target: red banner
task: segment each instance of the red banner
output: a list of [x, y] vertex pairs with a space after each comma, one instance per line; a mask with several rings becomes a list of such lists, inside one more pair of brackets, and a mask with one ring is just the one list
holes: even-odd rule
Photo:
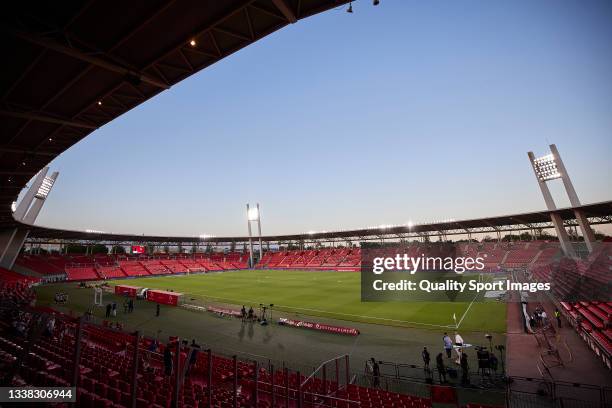
[[171, 292], [160, 290], [147, 290], [147, 300], [154, 302], [173, 306], [177, 306], [179, 298], [181, 295], [181, 293]]
[[136, 297], [138, 289], [140, 289], [140, 288], [132, 286], [124, 285], [116, 285], [115, 288], [115, 294], [122, 296]]
[[236, 317], [241, 317], [241, 312], [236, 310], [222, 308], [211, 306], [207, 306], [207, 311], [214, 313], [233, 316]]
[[285, 318], [280, 318], [278, 322], [279, 325], [283, 325], [295, 327], [300, 327], [312, 330], [322, 331], [331, 333], [347, 335], [356, 336], [360, 334], [359, 330], [353, 328], [316, 323], [298, 320], [289, 319]]

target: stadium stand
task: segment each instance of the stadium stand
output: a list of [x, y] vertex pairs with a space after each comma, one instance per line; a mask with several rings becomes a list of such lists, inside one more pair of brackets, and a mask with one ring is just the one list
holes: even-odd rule
[[151, 275], [150, 272], [137, 261], [129, 260], [123, 261], [118, 261], [120, 268], [124, 272], [126, 276], [147, 276]]
[[20, 255], [17, 261], [19, 265], [37, 274], [48, 275], [67, 274], [67, 280], [82, 280], [130, 277], [136, 276], [160, 275], [193, 272], [200, 272], [242, 269], [246, 268], [248, 256], [241, 253], [216, 254], [177, 255], [159, 254], [152, 256], [104, 255], [87, 256], [83, 255], [76, 256], [64, 255], [32, 255], [24, 254]]
[[1, 267], [0, 268], [0, 283], [8, 290], [11, 288], [39, 282], [40, 279], [33, 277], [25, 276]]
[[95, 269], [98, 275], [105, 279], [112, 278], [119, 278], [126, 277], [126, 275], [122, 269], [120, 267], [116, 266], [96, 266]]
[[561, 306], [560, 310], [566, 318], [586, 343], [603, 362], [608, 368], [612, 368], [612, 327], [610, 323], [612, 314], [612, 303], [608, 302], [580, 302], [576, 303], [560, 302]]
[[[208, 399], [212, 402], [211, 407], [222, 408], [231, 406], [236, 388], [236, 405], [242, 407], [271, 407], [273, 394], [277, 406], [285, 406], [285, 400], [294, 407], [299, 394], [303, 400], [302, 407], [329, 406], [350, 408], [355, 407], [374, 407], [427, 408], [433, 406], [428, 398], [403, 394], [351, 384], [344, 387], [333, 381], [316, 379], [305, 385], [305, 376], [286, 369], [271, 370], [257, 366], [253, 361], [242, 361], [203, 351], [199, 352], [181, 387], [178, 406], [185, 408], [208, 407]], [[134, 359], [135, 335], [119, 330], [84, 322], [82, 331], [81, 348], [77, 371], [77, 400], [82, 408], [120, 408], [132, 406], [132, 386], [136, 385], [135, 394], [137, 407], [168, 408], [174, 397], [175, 378], [164, 374], [164, 361], [162, 355], [150, 348], [152, 340], [141, 338], [139, 344], [139, 360]], [[22, 307], [13, 310], [1, 308], [2, 317], [0, 324], [0, 360], [2, 364], [13, 363], [12, 385], [58, 386], [66, 387], [71, 385], [75, 374], [75, 351], [78, 335], [76, 318], [45, 308], [48, 320], [42, 319], [41, 309], [30, 309], [25, 306], [35, 295], [26, 283], [19, 282], [18, 289], [12, 288], [10, 293], [0, 289], [0, 300], [3, 304], [8, 301], [21, 303]], [[190, 355], [190, 348], [183, 345], [179, 351], [182, 369]], [[47, 334], [42, 336], [36, 328], [41, 321], [45, 322]], [[175, 352], [176, 344], [158, 344], [160, 353], [167, 347]], [[332, 396], [320, 395], [322, 389], [335, 390]], [[22, 339], [25, 335], [29, 340], [27, 354]], [[53, 324], [49, 330], [48, 321], [53, 319]], [[13, 327], [21, 328], [14, 332]]]
[[[16, 264], [41, 276], [53, 276], [66, 274], [66, 280], [86, 280], [200, 272], [246, 269], [248, 264], [248, 254], [237, 252], [227, 253], [198, 253], [193, 255], [157, 254], [151, 256], [111, 255], [35, 255], [23, 254], [18, 257]], [[485, 267], [487, 271], [496, 271], [500, 268], [513, 269], [529, 268], [544, 277], [546, 268], [557, 258], [560, 252], [558, 242], [533, 241], [525, 243], [461, 243], [457, 245], [457, 256], [479, 256], [485, 258]], [[359, 271], [361, 267], [361, 248], [322, 248], [322, 249], [274, 251], [266, 251], [255, 267], [274, 269], [297, 269]], [[431, 245], [421, 244], [411, 244], [406, 248], [409, 256], [419, 256], [423, 253], [433, 255]]]
[[17, 265], [28, 269], [42, 275], [52, 275], [63, 274], [65, 271], [65, 265], [59, 266], [52, 262], [51, 261], [50, 257], [43, 256], [37, 255], [23, 255], [18, 257], [16, 261]]
[[173, 273], [168, 267], [164, 265], [158, 260], [146, 260], [140, 262], [143, 267], [152, 275], [161, 275]]
[[526, 248], [522, 245], [520, 245], [520, 248], [514, 248], [510, 249], [504, 259], [504, 261], [501, 266], [509, 268], [516, 268], [528, 265], [532, 263], [540, 251], [538, 247], [532, 248]]
[[86, 280], [95, 280], [103, 278], [98, 274], [93, 266], [84, 267], [76, 266], [67, 266], [66, 269], [67, 280], [79, 281]]

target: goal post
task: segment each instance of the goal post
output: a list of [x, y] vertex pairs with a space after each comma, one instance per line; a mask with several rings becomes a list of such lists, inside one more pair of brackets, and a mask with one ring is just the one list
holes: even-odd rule
[[102, 288], [98, 287], [95, 287], [94, 290], [94, 305], [97, 306], [103, 306], [103, 292]]

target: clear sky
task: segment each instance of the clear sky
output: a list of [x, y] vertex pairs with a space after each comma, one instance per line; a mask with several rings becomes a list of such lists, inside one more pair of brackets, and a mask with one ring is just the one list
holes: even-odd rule
[[[455, 218], [460, 219], [538, 210], [545, 207], [525, 152], [546, 153], [548, 144], [556, 142], [583, 203], [612, 200], [612, 1], [527, 0], [523, 1], [427, 1], [383, 0], [377, 8], [366, 0], [353, 3], [354, 14], [333, 10], [286, 27], [180, 83], [93, 133], [50, 164], [61, 173], [37, 224], [56, 227], [150, 234], [188, 235], [211, 234], [218, 236], [246, 234], [245, 203], [261, 203], [263, 234], [304, 232]], [[560, 207], [569, 205], [558, 180], [551, 187]]]

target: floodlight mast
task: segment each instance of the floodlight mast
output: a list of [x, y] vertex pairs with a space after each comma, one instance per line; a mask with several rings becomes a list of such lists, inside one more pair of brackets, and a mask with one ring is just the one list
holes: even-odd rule
[[257, 203], [256, 207], [250, 208], [249, 204], [246, 205], [247, 215], [248, 232], [249, 242], [249, 266], [251, 269], [254, 265], [253, 246], [252, 233], [251, 222], [257, 222], [258, 227], [259, 243], [259, 259], [261, 259], [263, 254], [262, 240], [261, 229], [260, 210], [259, 203]]
[[261, 260], [263, 256], [262, 236], [261, 229], [261, 216], [259, 203], [257, 203], [257, 207], [256, 205], [258, 217], [257, 222], [258, 226], [259, 244], [259, 260]]
[[[45, 167], [37, 175], [21, 201], [16, 207], [13, 216], [15, 220], [27, 224], [34, 224], [53, 186], [59, 175], [59, 172], [53, 172], [51, 176], [47, 176], [49, 168]], [[29, 234], [29, 229], [26, 227], [19, 226], [0, 234], [0, 267], [11, 270], [22, 247]]]
[[536, 158], [532, 151], [527, 153], [529, 158], [548, 210], [551, 211], [551, 220], [554, 226], [563, 251], [567, 257], [576, 257], [575, 251], [571, 244], [562, 219], [559, 214], [555, 212], [557, 209], [549, 189], [546, 182], [561, 178], [567, 194], [574, 209], [574, 213], [582, 232], [588, 251], [592, 252], [595, 240], [593, 232], [587, 219], [583, 212], [576, 208], [581, 205], [568, 173], [566, 169], [556, 146], [553, 144], [549, 146], [551, 153], [545, 156]]
[[584, 212], [575, 208], [581, 206], [581, 203], [575, 190], [572, 182], [557, 149], [556, 145], [552, 144], [550, 147], [552, 153], [556, 159], [557, 166], [561, 175], [562, 180], [571, 204], [574, 208], [574, 214], [578, 223], [589, 253], [593, 251], [596, 239], [593, 231]]
[[251, 215], [249, 207], [249, 204], [246, 204], [247, 214], [248, 235], [249, 241], [249, 268], [253, 268], [253, 249], [252, 236], [251, 221], [250, 217]]

